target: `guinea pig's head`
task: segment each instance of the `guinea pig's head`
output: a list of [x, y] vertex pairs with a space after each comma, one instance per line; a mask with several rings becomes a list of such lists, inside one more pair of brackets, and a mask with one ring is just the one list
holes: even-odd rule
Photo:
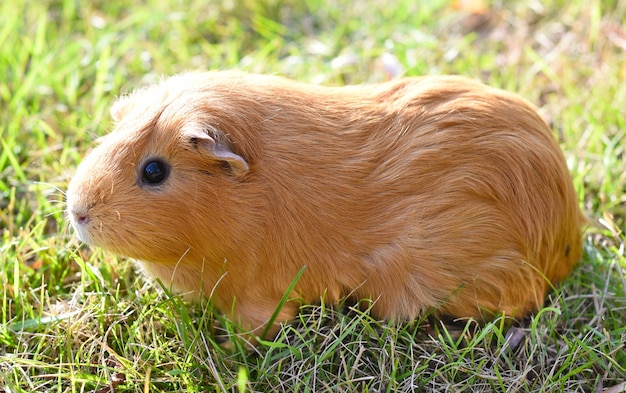
[[113, 131], [104, 137], [79, 166], [67, 189], [67, 212], [69, 219], [79, 238], [87, 244], [104, 248], [118, 254], [146, 261], [166, 263], [176, 262], [199, 242], [211, 242], [211, 228], [227, 225], [226, 219], [219, 215], [228, 207], [230, 190], [235, 184], [243, 182], [250, 173], [249, 161], [242, 149], [220, 127], [219, 105], [211, 104], [220, 100], [211, 90], [202, 74], [183, 74], [119, 99], [110, 111], [117, 124]]

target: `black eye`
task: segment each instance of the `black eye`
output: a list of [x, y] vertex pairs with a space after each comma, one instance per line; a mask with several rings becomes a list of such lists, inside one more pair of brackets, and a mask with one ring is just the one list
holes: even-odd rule
[[155, 185], [163, 182], [167, 178], [169, 170], [168, 165], [161, 161], [157, 160], [153, 160], [147, 162], [144, 166], [142, 172], [142, 179], [143, 183]]

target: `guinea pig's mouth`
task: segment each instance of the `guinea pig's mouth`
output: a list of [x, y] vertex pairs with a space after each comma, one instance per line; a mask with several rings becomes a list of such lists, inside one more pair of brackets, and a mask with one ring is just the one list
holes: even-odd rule
[[68, 215], [71, 225], [74, 229], [75, 233], [79, 240], [85, 243], [90, 244], [91, 240], [89, 235], [88, 226], [91, 221], [91, 218], [85, 209], [81, 209], [75, 207], [68, 210]]

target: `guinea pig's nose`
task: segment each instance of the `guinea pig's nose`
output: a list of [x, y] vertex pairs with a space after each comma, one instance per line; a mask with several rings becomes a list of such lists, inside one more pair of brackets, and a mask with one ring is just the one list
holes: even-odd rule
[[85, 211], [81, 209], [73, 209], [71, 213], [77, 225], [84, 226], [88, 224], [90, 220], [89, 214]]
[[79, 225], [86, 225], [89, 221], [89, 216], [87, 215], [78, 215], [80, 216], [76, 216], [76, 220]]

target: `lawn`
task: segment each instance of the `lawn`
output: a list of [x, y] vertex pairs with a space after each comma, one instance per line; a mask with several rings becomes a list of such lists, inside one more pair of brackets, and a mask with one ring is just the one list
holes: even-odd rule
[[[380, 392], [385, 391], [626, 392], [626, 258], [624, 230], [626, 225], [626, 6], [625, 0], [453, 1], [231, 0], [227, 1], [123, 0], [82, 2], [77, 0], [5, 0], [0, 3], [0, 388], [4, 392], [138, 392], [285, 391]], [[116, 96], [186, 69], [234, 69], [283, 75], [310, 83], [334, 85], [379, 82], [393, 75], [462, 74], [520, 94], [538, 106], [563, 149], [589, 223], [584, 235], [584, 256], [572, 275], [547, 296], [545, 307], [509, 334], [499, 319], [479, 329], [469, 325], [456, 336], [423, 320], [408, 324], [384, 323], [346, 303], [335, 307], [304, 306], [297, 321], [284, 327], [274, 342], [263, 342], [252, 352], [233, 338], [231, 351], [220, 348], [209, 333], [216, 317], [208, 303], [191, 304], [138, 274], [131, 261], [78, 244], [64, 217], [64, 190], [83, 155], [113, 126], [108, 111]]]

